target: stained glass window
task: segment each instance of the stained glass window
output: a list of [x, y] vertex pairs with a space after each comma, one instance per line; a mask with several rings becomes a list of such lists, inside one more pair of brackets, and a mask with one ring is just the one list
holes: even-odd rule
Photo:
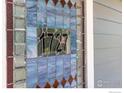
[[[77, 51], [77, 41], [76, 43], [77, 37], [77, 31], [76, 24], [77, 26], [76, 13], [76, 9], [73, 4], [72, 7], [69, 7], [68, 3], [62, 4], [63, 1], [59, 1], [55, 4], [52, 0], [48, 0], [46, 4], [46, 0], [27, 0], [27, 25], [26, 23], [27, 29], [26, 41], [27, 43], [27, 56], [28, 58], [32, 58], [36, 57], [37, 61], [36, 60], [37, 68], [38, 78], [37, 84], [38, 83], [40, 87], [45, 87], [46, 84], [49, 83], [52, 88], [56, 79], [58, 83], [58, 87], [63, 87], [67, 88], [72, 87], [76, 87], [76, 80], [74, 80], [76, 76], [76, 68], [77, 60], [76, 55]], [[32, 69], [30, 68], [31, 63], [27, 63], [28, 65], [28, 70]], [[30, 71], [28, 71], [28, 76], [32, 75]], [[70, 77], [73, 77], [72, 81], [69, 81]], [[29, 87], [33, 87], [29, 81]], [[34, 85], [34, 79], [33, 81], [32, 85], [33, 83]]]

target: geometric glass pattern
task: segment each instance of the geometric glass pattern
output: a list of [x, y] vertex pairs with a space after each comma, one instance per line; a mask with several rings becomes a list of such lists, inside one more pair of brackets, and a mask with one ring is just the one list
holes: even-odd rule
[[[27, 14], [27, 22], [26, 26], [27, 34], [26, 32], [27, 52], [26, 50], [27, 56], [27, 68], [26, 66], [27, 72], [27, 87], [52, 88], [52, 87], [57, 88], [74, 88], [77, 86], [77, 82], [75, 77], [77, 76], [77, 68], [76, 70], [77, 64], [77, 54], [76, 56], [77, 50], [77, 30], [76, 9], [75, 4], [76, 0], [73, 0], [73, 5], [70, 0], [66, 1], [62, 0], [26, 0]], [[34, 79], [31, 77], [35, 77]], [[31, 82], [29, 81], [32, 80]]]

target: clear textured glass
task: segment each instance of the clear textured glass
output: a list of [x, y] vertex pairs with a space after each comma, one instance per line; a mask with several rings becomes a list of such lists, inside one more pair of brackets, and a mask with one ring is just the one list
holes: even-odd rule
[[25, 15], [25, 8], [20, 6], [14, 6], [15, 10], [14, 8], [14, 15], [17, 17], [24, 17]]
[[14, 19], [15, 23], [14, 27], [15, 26], [14, 28], [20, 28], [24, 29], [25, 27], [25, 20], [24, 19], [16, 18]]
[[15, 31], [15, 42], [18, 43], [24, 43], [25, 41], [25, 32], [19, 31]]
[[25, 45], [15, 45], [15, 55], [20, 56], [24, 55], [23, 56], [26, 54], [25, 53]]

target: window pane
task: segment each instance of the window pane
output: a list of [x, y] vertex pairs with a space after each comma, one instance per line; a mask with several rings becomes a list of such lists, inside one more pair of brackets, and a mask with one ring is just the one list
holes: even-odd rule
[[16, 18], [15, 21], [15, 28], [25, 28], [25, 20], [23, 19]]
[[25, 55], [25, 46], [23, 45], [15, 45], [15, 55], [19, 56], [20, 55]]
[[15, 14], [14, 15], [18, 17], [24, 17], [25, 15], [24, 11], [25, 13], [25, 7], [17, 6], [15, 4]]
[[15, 60], [15, 67], [18, 67], [25, 66], [25, 57], [23, 56], [14, 56]]
[[26, 73], [24, 68], [20, 68], [22, 69], [16, 69], [14, 70], [15, 74], [15, 81], [17, 81], [24, 80], [26, 77]]
[[25, 41], [25, 32], [17, 31], [15, 31], [15, 42], [18, 43], [24, 43]]
[[14, 0], [14, 2], [19, 3], [24, 3], [26, 1], [24, 0]]

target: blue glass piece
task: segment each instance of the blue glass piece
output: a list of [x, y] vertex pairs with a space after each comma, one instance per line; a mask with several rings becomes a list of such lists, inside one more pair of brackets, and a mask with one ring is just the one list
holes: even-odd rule
[[40, 57], [38, 60], [38, 74], [39, 78], [38, 76], [39, 80], [39, 83], [40, 87], [44, 87], [47, 81], [47, 58], [43, 57]]
[[56, 77], [58, 81], [58, 82], [62, 82], [61, 81], [63, 78], [63, 59], [62, 55], [58, 55], [57, 57], [56, 55]]
[[48, 58], [48, 77], [50, 84], [53, 84], [56, 77], [56, 71], [55, 60], [55, 56], [51, 56], [49, 57]]
[[52, 0], [49, 0], [47, 6], [47, 24], [48, 28], [55, 28], [55, 12], [56, 14], [55, 6]]
[[64, 16], [64, 29], [70, 29], [70, 10], [67, 4], [64, 6], [64, 14], [63, 12]]
[[27, 51], [26, 49], [27, 57], [28, 58], [33, 58], [37, 56], [37, 38], [36, 29], [38, 28], [36, 28], [37, 10], [36, 0], [26, 0], [27, 13], [26, 20], [26, 24], [27, 22], [26, 27], [26, 31], [27, 29], [26, 33], [27, 31], [26, 36], [26, 41], [27, 45], [26, 43], [27, 47], [26, 45]]
[[64, 67], [64, 78], [67, 80], [68, 79], [70, 74], [71, 74], [71, 67], [70, 63], [71, 65], [71, 60], [70, 55], [63, 55], [63, 59]]
[[47, 25], [47, 14], [45, 13], [47, 13], [46, 9], [47, 11], [46, 4], [45, 0], [38, 0], [37, 7], [38, 5], [37, 16], [37, 21], [38, 27], [42, 27], [41, 26], [43, 27]]
[[59, 28], [63, 29], [64, 24], [63, 15], [63, 8], [60, 2], [60, 0], [56, 5], [56, 28], [61, 29]]
[[76, 54], [72, 54], [71, 57], [71, 74], [73, 78], [76, 76], [77, 72], [76, 68], [77, 64], [77, 59]]
[[32, 58], [37, 57], [37, 39], [36, 28], [34, 27], [27, 27], [27, 31], [26, 36], [27, 38], [26, 39], [27, 47], [26, 45], [27, 51], [26, 49], [27, 54], [27, 58]]
[[77, 32], [75, 31], [71, 31], [70, 35], [71, 41], [71, 53], [76, 53], [77, 49]]
[[65, 83], [64, 88], [70, 88], [71, 87], [69, 83], [70, 82], [66, 82], [66, 85]]
[[26, 59], [27, 65], [26, 64], [27, 73], [26, 71], [27, 75], [26, 84], [28, 88], [34, 88], [36, 84], [38, 79], [37, 74], [38, 73], [37, 70], [37, 65], [36, 61], [38, 60], [34, 59]]
[[59, 82], [58, 88], [63, 88], [63, 87]]
[[77, 84], [75, 80], [73, 80], [71, 84], [71, 88], [76, 88], [76, 84]]
[[76, 17], [71, 17], [70, 24], [71, 25], [70, 28], [71, 30], [76, 31], [78, 29], [76, 28], [77, 24]]
[[28, 27], [36, 27], [36, 23], [37, 15], [37, 9], [36, 0], [27, 0], [26, 3], [27, 11], [27, 15], [26, 20], [27, 18], [26, 22]]
[[71, 17], [76, 17], [76, 9], [73, 5], [71, 8], [71, 12], [69, 13], [71, 13]]
[[73, 5], [73, 7], [71, 7], [71, 16], [70, 23], [71, 21], [70, 26], [70, 30], [72, 31], [70, 31], [71, 45], [71, 53], [76, 53], [77, 49], [77, 29], [76, 25], [77, 27], [76, 14], [76, 9]]

